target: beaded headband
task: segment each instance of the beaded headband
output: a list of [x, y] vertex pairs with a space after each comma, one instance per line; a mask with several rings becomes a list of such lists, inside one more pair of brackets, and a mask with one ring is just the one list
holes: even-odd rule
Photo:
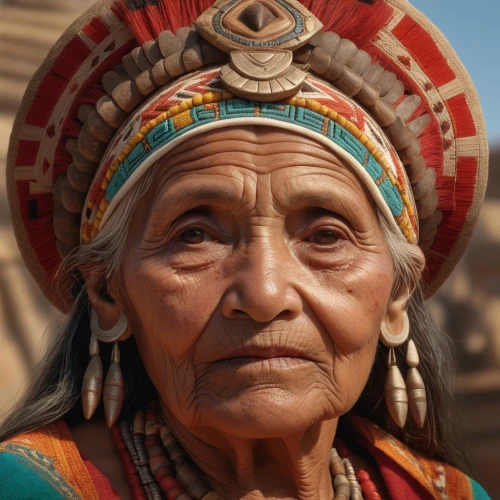
[[[488, 154], [485, 130], [477, 96], [466, 72], [443, 36], [429, 21], [404, 0], [345, 0], [333, 3], [320, 0], [206, 0], [185, 3], [180, 0], [101, 0], [68, 29], [49, 55], [28, 88], [14, 126], [8, 157], [8, 191], [16, 234], [25, 261], [46, 295], [61, 309], [69, 308], [69, 293], [57, 294], [51, 284], [62, 258], [81, 242], [91, 240], [125, 191], [156, 154], [152, 147], [165, 154], [173, 142], [150, 142], [150, 134], [188, 121], [203, 120], [211, 113], [210, 124], [186, 125], [178, 129], [184, 138], [207, 127], [225, 126], [232, 120], [262, 120], [285, 127], [298, 126], [353, 160], [350, 164], [374, 186], [372, 194], [409, 241], [417, 241], [428, 258], [424, 278], [430, 295], [445, 279], [466, 247], [484, 195]], [[339, 101], [360, 111], [362, 123], [338, 109]], [[209, 92], [229, 93], [219, 102], [204, 102]], [[246, 117], [227, 118], [247, 106]], [[203, 79], [212, 70], [217, 72], [214, 83]], [[333, 130], [325, 134], [318, 122]], [[154, 106], [156, 99], [163, 99], [163, 107]]]
[[[187, 138], [217, 128], [250, 124], [269, 125], [295, 131], [311, 136], [339, 154], [355, 171], [371, 192], [383, 214], [411, 243], [416, 243], [418, 236], [416, 211], [404, 168], [395, 151], [374, 120], [363, 109], [333, 87], [309, 74], [296, 96], [279, 102], [260, 102], [239, 98], [224, 90], [219, 66], [191, 74], [177, 81], [174, 93], [168, 86], [133, 114], [117, 133], [109, 146], [93, 179], [83, 213], [81, 232], [82, 241], [87, 244], [96, 236], [124, 195], [152, 164]], [[73, 242], [78, 243], [76, 233]]]

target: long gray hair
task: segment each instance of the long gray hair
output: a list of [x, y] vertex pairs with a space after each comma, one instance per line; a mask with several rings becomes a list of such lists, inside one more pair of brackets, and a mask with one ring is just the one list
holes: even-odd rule
[[[81, 246], [63, 262], [58, 281], [73, 288], [74, 303], [65, 323], [46, 356], [34, 371], [31, 384], [23, 398], [5, 420], [0, 431], [0, 442], [16, 434], [29, 431], [64, 417], [70, 423], [84, 420], [79, 401], [83, 375], [89, 360], [88, 349], [90, 335], [89, 318], [89, 305], [83, 280], [77, 269], [97, 263], [102, 263], [102, 283], [119, 275], [129, 226], [134, 208], [151, 183], [155, 170], [153, 167], [124, 198], [106, 226], [90, 244]], [[425, 426], [421, 430], [410, 418], [402, 431], [392, 421], [383, 402], [388, 350], [380, 344], [368, 382], [355, 407], [356, 411], [377, 424], [416, 450], [457, 467], [470, 474], [470, 465], [463, 449], [463, 441], [457, 431], [457, 413], [454, 400], [448, 386], [451, 380], [452, 368], [449, 339], [438, 329], [427, 308], [420, 279], [424, 262], [421, 252], [403, 239], [379, 214], [381, 223], [394, 263], [394, 278], [393, 295], [404, 289], [413, 290], [408, 303], [408, 314], [410, 321], [410, 333], [420, 355], [419, 369], [427, 390], [428, 410]], [[145, 371], [132, 337], [121, 344], [121, 362], [126, 388], [124, 412], [133, 411], [143, 407], [155, 395], [155, 391]], [[110, 356], [109, 345], [101, 347], [101, 357], [104, 363]], [[404, 350], [398, 347], [398, 360], [404, 360]], [[404, 377], [406, 363], [399, 362]]]

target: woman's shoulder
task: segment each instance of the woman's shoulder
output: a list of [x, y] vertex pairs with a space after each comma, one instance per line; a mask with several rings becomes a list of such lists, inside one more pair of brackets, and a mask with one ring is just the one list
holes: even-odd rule
[[408, 490], [405, 498], [428, 498], [437, 499], [444, 498], [468, 500], [490, 500], [489, 496], [481, 485], [458, 469], [446, 463], [435, 460], [407, 446], [390, 434], [372, 422], [355, 414], [350, 414], [348, 423], [355, 429], [356, 439], [375, 459], [391, 494], [391, 498], [401, 498], [398, 494], [403, 489]]
[[51, 424], [29, 432], [17, 435], [0, 444], [0, 498], [25, 499], [42, 498], [50, 500], [55, 499], [78, 498], [64, 479], [57, 466], [58, 461], [54, 454], [58, 438], [56, 424]]
[[60, 420], [29, 432], [17, 435], [5, 441], [0, 444], [0, 498], [24, 499], [28, 500], [39, 498], [50, 500], [71, 499], [99, 499], [88, 472], [85, 467], [69, 431], [64, 421]]
[[[385, 449], [387, 456], [393, 458], [404, 471], [414, 478], [432, 494], [436, 499], [445, 498], [453, 498], [467, 500], [491, 500], [490, 497], [479, 483], [460, 470], [446, 463], [428, 457], [406, 446], [399, 442], [396, 443], [392, 442]], [[384, 448], [382, 444], [379, 448]]]

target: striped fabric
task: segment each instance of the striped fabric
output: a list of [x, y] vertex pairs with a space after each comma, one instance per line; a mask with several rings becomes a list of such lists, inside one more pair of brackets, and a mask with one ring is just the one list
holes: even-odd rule
[[[40, 429], [17, 436], [0, 445], [0, 497], [21, 500], [41, 499], [48, 500], [119, 500], [108, 480], [89, 462], [82, 458], [64, 421], [60, 420]], [[368, 420], [351, 412], [340, 419], [339, 434], [344, 443], [349, 444], [353, 440], [374, 458], [389, 493], [389, 499], [398, 500], [490, 500], [489, 496], [479, 484], [458, 470], [444, 463], [433, 460], [409, 448]]]

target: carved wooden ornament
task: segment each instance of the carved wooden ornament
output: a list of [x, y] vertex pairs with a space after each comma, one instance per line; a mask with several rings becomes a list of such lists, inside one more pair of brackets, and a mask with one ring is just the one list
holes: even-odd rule
[[293, 55], [292, 51], [278, 52], [245, 52], [235, 51], [230, 53], [231, 63], [221, 70], [221, 80], [225, 87], [237, 95], [243, 97], [268, 101], [283, 99], [299, 91], [306, 77], [306, 73], [292, 65]]
[[230, 54], [231, 63], [222, 70], [221, 76], [223, 83], [228, 90], [241, 97], [257, 100], [268, 101], [283, 99], [299, 92], [307, 74], [293, 66], [293, 52], [308, 42], [322, 27], [322, 23], [296, 0], [219, 0], [195, 21], [194, 26], [201, 36], [218, 48]]

